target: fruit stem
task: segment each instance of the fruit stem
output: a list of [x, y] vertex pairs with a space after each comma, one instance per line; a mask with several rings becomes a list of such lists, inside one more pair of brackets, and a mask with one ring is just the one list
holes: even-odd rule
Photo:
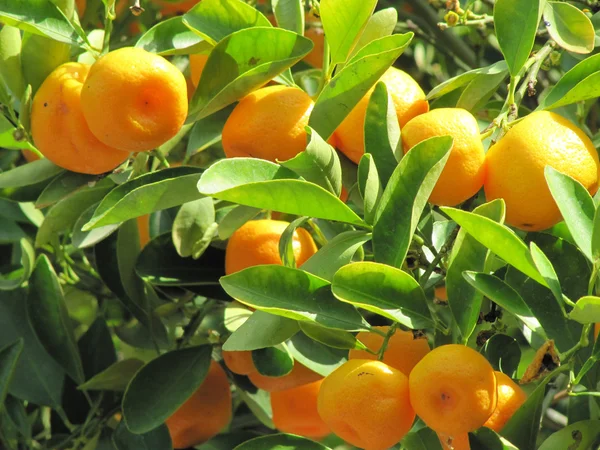
[[600, 269], [600, 263], [595, 263], [593, 266], [592, 274], [591, 275], [588, 286], [588, 291], [587, 295], [590, 296], [594, 295], [596, 283], [597, 283], [599, 273]]
[[398, 327], [398, 323], [393, 323], [390, 327], [384, 338], [384, 339], [378, 354], [378, 360], [381, 361], [383, 360], [385, 351], [387, 350], [388, 345], [391, 338], [395, 333]]

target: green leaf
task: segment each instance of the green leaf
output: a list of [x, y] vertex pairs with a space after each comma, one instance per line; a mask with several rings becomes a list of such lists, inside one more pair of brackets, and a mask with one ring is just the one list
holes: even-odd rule
[[143, 280], [138, 276], [135, 270], [136, 261], [140, 253], [140, 244], [137, 221], [135, 220], [129, 220], [120, 227], [117, 233], [117, 244], [116, 246], [118, 267], [120, 280], [126, 295], [143, 308], [148, 309], [148, 299], [145, 292]]
[[425, 427], [415, 431], [409, 432], [402, 440], [402, 446], [407, 450], [443, 450], [440, 440], [435, 432], [429, 428]]
[[341, 349], [354, 349], [365, 350], [366, 346], [356, 339], [355, 335], [345, 331], [329, 329], [307, 322], [299, 322], [300, 328], [308, 337], [329, 347]]
[[56, 274], [49, 260], [45, 255], [41, 255], [38, 259], [31, 277], [27, 303], [29, 315], [31, 322], [40, 341], [49, 354], [62, 366], [72, 379], [78, 383], [82, 383], [85, 379], [73, 329], [66, 307], [62, 291]]
[[298, 436], [287, 434], [275, 434], [255, 438], [235, 447], [234, 450], [263, 450], [267, 449], [272, 450], [332, 450], [327, 447], [314, 441]]
[[495, 75], [508, 71], [506, 61], [500, 61], [488, 66], [475, 69], [462, 73], [441, 83], [436, 86], [427, 94], [427, 99], [430, 100], [441, 97], [471, 82], [480, 75]]
[[346, 205], [334, 195], [317, 185], [298, 179], [297, 175], [289, 170], [269, 161], [252, 158], [233, 158], [218, 161], [205, 171], [198, 183], [198, 190], [203, 194], [219, 199], [257, 208], [278, 211], [289, 214], [319, 218], [363, 225], [363, 221]]
[[587, 420], [571, 424], [555, 432], [546, 439], [539, 448], [539, 450], [570, 449], [582, 449], [591, 448], [598, 443], [598, 430], [600, 427], [600, 420]]
[[276, 377], [285, 376], [291, 372], [294, 364], [294, 360], [288, 352], [284, 343], [277, 346], [263, 348], [252, 351], [252, 361], [259, 374], [266, 376]]
[[506, 61], [511, 76], [516, 76], [524, 65], [532, 51], [540, 18], [540, 1], [536, 0], [529, 0], [525, 2], [518, 0], [497, 0], [494, 5], [494, 24], [498, 43]]
[[19, 338], [14, 342], [8, 345], [4, 346], [0, 349], [0, 405], [4, 405], [10, 386], [15, 374], [18, 361], [23, 351], [24, 346], [24, 342], [23, 338]]
[[71, 48], [70, 44], [62, 42], [36, 34], [25, 32], [23, 36], [21, 55], [23, 73], [27, 87], [21, 100], [20, 119], [26, 129], [30, 129], [30, 118], [32, 93], [35, 93], [50, 74], [56, 68], [70, 60]]
[[461, 94], [456, 104], [456, 108], [462, 108], [472, 112], [475, 112], [485, 106], [485, 104], [497, 90], [508, 74], [508, 69], [491, 74], [489, 73], [480, 73], [467, 85]]
[[304, 333], [296, 333], [287, 343], [288, 349], [296, 361], [307, 367], [317, 373], [325, 377], [327, 376], [347, 361], [347, 351], [330, 347], [312, 339]]
[[592, 258], [595, 264], [600, 264], [600, 207], [595, 212], [593, 224], [592, 229], [591, 248], [592, 254]]
[[72, 241], [73, 245], [77, 248], [87, 248], [97, 244], [118, 229], [121, 224], [116, 224], [108, 225], [87, 231], [81, 231], [82, 227], [93, 217], [94, 211], [98, 208], [99, 202], [92, 205], [81, 214], [73, 226]]
[[183, 23], [183, 18], [178, 16], [159, 22], [142, 35], [137, 42], [135, 47], [145, 49], [143, 50], [161, 55], [172, 55], [198, 53], [210, 49], [212, 45], [200, 37]]
[[196, 33], [213, 44], [240, 30], [253, 27], [271, 27], [271, 24], [266, 17], [253, 7], [240, 0], [229, 0], [225, 2], [222, 0], [204, 0], [199, 2], [183, 16], [183, 23]]
[[257, 419], [268, 428], [275, 429], [272, 419], [272, 411], [270, 399], [270, 393], [260, 389], [250, 392], [239, 389], [239, 393], [240, 397]]
[[255, 311], [240, 327], [236, 329], [223, 345], [223, 350], [228, 351], [250, 351], [277, 345], [287, 340], [299, 331], [298, 323], [294, 320], [260, 311]]
[[331, 51], [331, 64], [333, 65], [346, 62], [350, 53], [355, 46], [377, 4], [377, 0], [326, 0], [321, 5], [320, 12], [324, 30], [328, 40]]
[[412, 329], [419, 329], [431, 327], [433, 323], [424, 293], [414, 278], [401, 270], [387, 265], [368, 262], [362, 262], [344, 266], [335, 274], [332, 284], [332, 292], [340, 300], [383, 316], [388, 318]]
[[584, 59], [562, 76], [558, 82], [540, 102], [536, 110], [551, 109], [593, 98], [600, 96], [600, 53]]
[[218, 230], [219, 239], [226, 240], [238, 229], [246, 222], [255, 218], [261, 211], [261, 209], [240, 205], [236, 206], [227, 213], [225, 215], [220, 222]]
[[520, 450], [513, 445], [508, 441], [500, 436], [494, 431], [486, 427], [482, 427], [469, 434], [469, 443], [471, 450]]
[[55, 4], [46, 0], [0, 0], [0, 22], [16, 27], [29, 32], [48, 37], [52, 39], [72, 45], [79, 45], [81, 42], [75, 29]]
[[373, 41], [392, 34], [394, 32], [398, 19], [398, 12], [395, 7], [390, 7], [375, 12], [368, 20], [357, 43], [349, 55], [353, 56], [364, 47]]
[[221, 284], [227, 293], [237, 300], [251, 307], [292, 319], [314, 322], [326, 327], [352, 331], [365, 329], [367, 325], [362, 317], [354, 307], [337, 301], [331, 293], [330, 284], [324, 280], [301, 270], [274, 265], [263, 265], [248, 268], [230, 275], [221, 278]]
[[542, 250], [537, 245], [535, 242], [530, 242], [530, 249], [533, 261], [540, 273], [546, 281], [547, 285], [553, 294], [560, 308], [564, 310], [563, 301], [563, 295], [559, 280], [552, 264]]
[[557, 204], [567, 226], [575, 242], [582, 252], [589, 260], [593, 262], [591, 247], [595, 207], [592, 197], [583, 185], [569, 176], [561, 173], [549, 166], [545, 167], [545, 177], [553, 197]]
[[377, 82], [394, 61], [398, 58], [409, 44], [413, 37], [413, 33], [406, 33], [389, 36], [373, 41], [358, 52], [350, 61], [324, 88], [317, 100], [309, 120], [309, 125], [319, 133], [323, 138], [328, 139], [339, 125], [354, 107]]
[[6, 25], [0, 31], [0, 80], [3, 80], [10, 90], [15, 98], [20, 99], [25, 91], [25, 87], [21, 63], [21, 34], [20, 29]]
[[30, 242], [27, 239], [23, 238], [19, 240], [20, 251], [21, 255], [20, 258], [21, 267], [18, 269], [6, 275], [0, 274], [0, 291], [16, 289], [29, 279], [34, 266], [35, 256], [35, 252]]
[[313, 130], [309, 127], [306, 127], [307, 134], [309, 139], [306, 150], [300, 153], [293, 158], [286, 161], [280, 162], [281, 165], [295, 172], [307, 181], [318, 185], [335, 195], [339, 197], [342, 186], [342, 170], [338, 155], [334, 149]]
[[133, 377], [144, 364], [141, 360], [133, 358], [119, 361], [113, 364], [103, 371], [97, 374], [84, 383], [78, 386], [78, 390], [106, 390], [123, 392]]
[[166, 425], [161, 424], [156, 428], [146, 433], [140, 434], [134, 434], [129, 430], [122, 420], [117, 426], [112, 436], [112, 443], [116, 450], [170, 450], [173, 448], [169, 431]]
[[423, 141], [411, 149], [403, 158], [395, 170], [384, 192], [379, 205], [375, 226], [373, 232], [373, 246], [376, 261], [396, 267], [401, 267], [406, 256], [412, 237], [428, 199], [444, 167], [449, 156], [453, 141], [450, 136], [431, 138]]
[[215, 213], [214, 204], [212, 198], [203, 198], [184, 204], [178, 211], [173, 224], [172, 233], [173, 242], [177, 251], [180, 256], [184, 257], [193, 256], [195, 260], [201, 255], [210, 243], [216, 232]]
[[583, 54], [590, 53], [594, 48], [595, 34], [593, 25], [589, 18], [578, 8], [567, 3], [554, 1], [547, 1], [543, 13], [545, 25], [551, 38], [555, 40], [559, 46], [571, 52]]
[[208, 372], [211, 361], [211, 353], [212, 349], [210, 345], [204, 345], [174, 350], [163, 354], [148, 363], [137, 372], [127, 387], [122, 401], [123, 417], [129, 430], [136, 434], [146, 433], [158, 427], [182, 405], [198, 388], [204, 380]]
[[96, 176], [66, 171], [63, 171], [50, 182], [42, 192], [35, 203], [36, 208], [44, 208], [54, 204], [68, 196], [90, 185], [92, 185], [97, 181], [98, 177]]
[[583, 324], [591, 324], [596, 322], [600, 322], [600, 297], [592, 296], [586, 296], [579, 299], [569, 314], [569, 318]]
[[0, 173], [0, 189], [7, 188], [13, 188], [31, 186], [52, 178], [65, 170], [55, 165], [47, 159], [40, 159], [24, 165], [22, 165], [8, 171]]
[[160, 210], [169, 208], [201, 198], [195, 188], [201, 173], [200, 169], [187, 166], [182, 166], [146, 174], [117, 186], [104, 198], [96, 210], [93, 217], [81, 230], [86, 231], [102, 226], [118, 223]]
[[295, 259], [293, 237], [296, 229], [302, 226], [308, 219], [307, 217], [300, 217], [291, 222], [280, 236], [279, 245], [279, 254], [284, 266], [293, 268], [297, 267]]
[[375, 214], [383, 191], [378, 174], [376, 164], [371, 154], [365, 153], [360, 160], [358, 168], [358, 184], [360, 193], [364, 201], [364, 214], [366, 222], [372, 224], [375, 218]]
[[388, 182], [392, 175], [397, 165], [395, 154], [401, 145], [400, 136], [400, 131], [395, 106], [384, 82], [379, 82], [375, 87], [368, 104], [366, 113], [364, 126], [365, 152], [371, 154], [375, 163], [380, 180], [383, 187], [387, 186]]
[[478, 241], [486, 247], [492, 252], [514, 267], [544, 286], [548, 285], [538, 270], [525, 243], [511, 230], [507, 227], [496, 222], [488, 218], [454, 208], [442, 207], [442, 210]]
[[516, 377], [516, 373], [521, 359], [521, 350], [518, 342], [513, 337], [499, 333], [494, 335], [486, 341], [483, 351], [486, 358], [494, 368], [494, 370], [500, 371], [512, 378]]
[[[463, 271], [484, 271], [486, 261], [488, 254], [488, 249], [467, 233], [465, 229], [460, 229], [452, 249], [451, 261], [447, 271], [446, 285], [450, 309], [462, 336], [463, 342], [467, 342], [474, 330], [479, 318], [483, 295], [468, 282], [463, 276]], [[504, 222], [505, 210], [504, 203], [498, 200], [476, 207], [473, 213], [483, 216], [500, 223]]]
[[273, 11], [278, 27], [292, 31], [298, 34], [303, 34], [305, 27], [305, 15], [302, 0], [274, 0], [271, 2]]
[[61, 398], [63, 388], [64, 372], [60, 365], [48, 354], [40, 342], [33, 329], [27, 314], [27, 304], [25, 290], [18, 289], [2, 293], [2, 301], [0, 301], [0, 346], [6, 346], [22, 338], [24, 342], [23, 352], [17, 362], [15, 375], [9, 388], [10, 394], [22, 400], [41, 405], [45, 405], [57, 408], [62, 403]]
[[230, 106], [198, 121], [194, 124], [189, 136], [186, 152], [185, 161], [194, 155], [207, 149], [213, 145], [221, 141], [222, 135], [222, 131], [227, 120], [233, 109], [234, 108]]
[[278, 28], [272, 28], [269, 23], [269, 28], [264, 27], [243, 29], [227, 36], [214, 47], [209, 56], [197, 89], [190, 103], [187, 123], [194, 122], [220, 110], [255, 90], [299, 61], [312, 50], [313, 44], [309, 39], [292, 32]]
[[480, 291], [481, 293], [518, 318], [530, 329], [536, 333], [544, 335], [544, 332], [537, 319], [533, 314], [529, 307], [517, 291], [500, 279], [495, 276], [483, 273], [467, 272], [463, 273], [463, 277], [474, 287]]
[[331, 282], [336, 272], [342, 267], [349, 263], [360, 247], [371, 239], [372, 234], [362, 231], [347, 231], [337, 235], [307, 260], [302, 266], [303, 270]]

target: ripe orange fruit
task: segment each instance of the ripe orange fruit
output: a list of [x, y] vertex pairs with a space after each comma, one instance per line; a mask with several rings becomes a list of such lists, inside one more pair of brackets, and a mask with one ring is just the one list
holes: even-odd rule
[[485, 423], [484, 426], [490, 428], [499, 433], [503, 427], [513, 415], [521, 406], [527, 400], [527, 396], [520, 386], [504, 373], [495, 370], [497, 385], [497, 405], [492, 414]]
[[143, 248], [150, 240], [150, 233], [149, 224], [150, 216], [151, 215], [147, 214], [142, 216], [138, 216], [137, 219], [138, 230], [140, 242], [140, 247]]
[[385, 450], [399, 442], [412, 426], [415, 416], [409, 400], [408, 378], [401, 372], [379, 361], [363, 360], [350, 360], [331, 373], [322, 383], [318, 399], [318, 410], [321, 417], [334, 433], [352, 445], [369, 450]]
[[323, 64], [323, 59], [325, 39], [323, 28], [320, 20], [311, 14], [306, 14], [305, 18], [306, 28], [304, 36], [308, 38], [313, 42], [314, 46], [310, 53], [303, 58], [303, 61], [316, 68], [322, 68]]
[[163, 16], [181, 15], [187, 12], [194, 6], [202, 0], [184, 0], [178, 1], [156, 0], [152, 0], [160, 7], [160, 11]]
[[596, 323], [594, 326], [594, 338], [597, 339], [599, 334], [600, 334], [600, 323]]
[[161, 56], [151, 53], [139, 48], [126, 47], [108, 53], [99, 59], [91, 68], [81, 95], [84, 116], [93, 134], [105, 144], [122, 150], [138, 152], [152, 150], [175, 136], [179, 131], [185, 121], [187, 114], [187, 88], [184, 76], [177, 68]]
[[254, 157], [272, 161], [290, 159], [306, 149], [307, 141], [307, 136], [305, 131], [314, 103], [307, 93], [298, 88], [276, 85], [261, 88], [244, 97], [236, 106], [226, 122], [222, 134], [222, 143], [224, 151], [227, 157]]
[[75, 3], [77, 11], [79, 15], [79, 17], [83, 17], [84, 16], [87, 5], [87, 0], [75, 0]]
[[219, 364], [212, 361], [207, 375], [201, 385], [183, 405], [165, 421], [168, 428], [175, 449], [181, 449], [193, 446], [207, 441], [220, 432], [231, 420], [232, 412], [230, 385], [225, 372]]
[[209, 56], [208, 54], [193, 54], [189, 56], [190, 66], [191, 78], [194, 88], [198, 86], [201, 76]]
[[[231, 235], [228, 242], [225, 255], [225, 271], [227, 275], [231, 274], [252, 266], [267, 264], [282, 264], [279, 254], [279, 239], [289, 224], [288, 222], [264, 219], [248, 221]], [[317, 248], [310, 234], [304, 228], [296, 228], [293, 237], [294, 254], [297, 266], [301, 266], [306, 260], [316, 252]]]
[[[438, 439], [439, 437], [441, 443], [444, 450], [471, 450], [468, 435], [469, 434], [465, 433], [450, 438], [450, 437], [442, 434], [438, 434]], [[451, 438], [451, 446], [449, 444]]]
[[273, 417], [273, 422], [276, 428], [282, 432], [289, 433], [314, 439], [320, 439], [326, 436], [331, 432], [328, 426], [321, 418], [318, 413], [317, 406], [317, 401], [322, 381], [321, 380], [284, 391], [274, 392], [270, 394]]
[[291, 389], [306, 384], [315, 382], [323, 378], [322, 376], [296, 361], [295, 361], [291, 372], [286, 375], [279, 377], [273, 377], [262, 375], [256, 371], [248, 374], [248, 377], [253, 384], [258, 388], [270, 392], [276, 392]]
[[234, 373], [242, 375], [248, 375], [257, 371], [256, 370], [252, 358], [252, 351], [222, 351], [222, 355], [225, 363], [228, 368]]
[[493, 368], [485, 358], [476, 351], [463, 345], [450, 344], [435, 348], [422, 359], [413, 369], [409, 377], [411, 403], [417, 414], [434, 431], [450, 436], [458, 436], [481, 427], [491, 415], [497, 403], [496, 380]]
[[31, 131], [34, 142], [39, 151], [47, 158], [55, 164], [70, 171], [88, 174], [100, 174], [112, 170], [127, 159], [128, 153], [109, 146], [99, 141], [91, 132], [82, 113], [81, 90], [90, 69], [89, 65], [71, 62], [62, 65], [57, 68], [48, 76], [34, 96], [31, 114]]
[[[389, 339], [387, 348], [384, 354], [383, 362], [408, 376], [413, 368], [430, 350], [429, 345], [426, 338], [419, 338], [415, 339], [411, 331], [396, 330], [393, 336]], [[369, 332], [361, 332], [355, 337], [371, 350], [377, 352], [383, 343], [384, 339], [381, 335]], [[349, 359], [377, 360], [377, 356], [369, 353], [364, 350], [356, 350], [354, 349], [349, 351]], [[386, 334], [389, 330], [389, 326], [374, 327]]]
[[[428, 111], [429, 107], [425, 94], [416, 81], [410, 75], [391, 66], [384, 74], [380, 80], [386, 83], [387, 89], [394, 103], [400, 127], [404, 127], [407, 122], [413, 118]], [[371, 94], [373, 90], [372, 88], [359, 102], [350, 113], [338, 127], [335, 132], [338, 148], [351, 160], [357, 164], [364, 153], [364, 127], [366, 112]]]
[[568, 120], [552, 112], [541, 111], [532, 113], [511, 128], [486, 154], [487, 164], [487, 173], [484, 187], [487, 201], [502, 197], [506, 204], [506, 223], [526, 231], [536, 231], [549, 228], [561, 220], [561, 214], [551, 194], [544, 175], [544, 169], [548, 165], [580, 182], [592, 195], [597, 191], [600, 166], [597, 152], [592, 142], [583, 131]]
[[437, 299], [443, 301], [448, 301], [447, 290], [446, 286], [445, 285], [443, 286], [438, 286], [434, 288], [434, 294]]
[[452, 148], [446, 164], [428, 200], [433, 204], [445, 206], [454, 206], [466, 200], [476, 194], [483, 185], [485, 174], [485, 153], [481, 140], [477, 121], [471, 113], [461, 108], [439, 108], [420, 115], [410, 120], [402, 130], [403, 152], [407, 153], [413, 147], [422, 141], [432, 137], [449, 135], [454, 139]]

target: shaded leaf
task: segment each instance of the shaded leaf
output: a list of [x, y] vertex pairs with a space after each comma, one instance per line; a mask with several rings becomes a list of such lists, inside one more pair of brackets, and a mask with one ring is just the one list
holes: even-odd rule
[[223, 345], [223, 350], [228, 351], [250, 351], [277, 345], [287, 340], [299, 331], [298, 323], [294, 320], [288, 319], [284, 317], [261, 311], [255, 311], [240, 327], [236, 329]]
[[110, 366], [103, 371], [97, 374], [84, 383], [77, 387], [81, 390], [99, 390], [124, 391], [135, 374], [145, 364], [141, 360], [133, 358], [119, 361]]

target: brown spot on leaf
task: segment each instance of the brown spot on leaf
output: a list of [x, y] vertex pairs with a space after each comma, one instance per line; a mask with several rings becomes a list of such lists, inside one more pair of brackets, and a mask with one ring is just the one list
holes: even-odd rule
[[257, 65], [260, 60], [261, 59], [259, 59], [252, 57], [248, 62], [248, 63], [250, 66], [254, 66]]
[[527, 368], [523, 376], [520, 381], [520, 384], [526, 384], [536, 380], [544, 376], [560, 366], [560, 360], [556, 351], [553, 339], [544, 343], [537, 351], [533, 360]]

